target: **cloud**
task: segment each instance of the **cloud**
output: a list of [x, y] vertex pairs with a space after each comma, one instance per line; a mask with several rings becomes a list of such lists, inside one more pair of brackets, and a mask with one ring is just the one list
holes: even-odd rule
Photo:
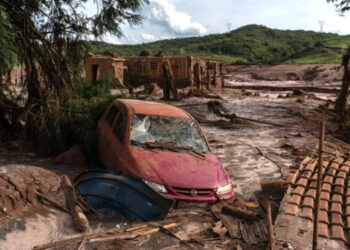
[[142, 33], [141, 36], [142, 39], [146, 41], [153, 41], [157, 40], [157, 37], [151, 34], [146, 33]]
[[145, 6], [142, 13], [147, 23], [155, 28], [154, 26], [160, 27], [165, 34], [161, 34], [164, 35], [168, 34], [171, 36], [181, 37], [186, 36], [194, 36], [203, 35], [207, 33], [207, 29], [199, 22], [192, 21], [192, 17], [188, 14], [184, 12], [178, 11], [174, 5], [168, 2], [168, 0], [150, 0], [150, 4]]

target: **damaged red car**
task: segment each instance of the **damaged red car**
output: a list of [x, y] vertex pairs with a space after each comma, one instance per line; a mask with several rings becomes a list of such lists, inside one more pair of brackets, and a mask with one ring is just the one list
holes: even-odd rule
[[154, 190], [164, 195], [180, 201], [201, 202], [213, 203], [219, 200], [232, 200], [234, 196], [231, 180], [221, 164], [211, 150], [196, 121], [186, 112], [176, 107], [167, 104], [138, 100], [116, 99], [108, 108], [100, 120], [98, 126], [99, 136], [98, 140], [100, 159], [106, 168], [111, 171], [125, 173], [131, 176], [142, 180]]

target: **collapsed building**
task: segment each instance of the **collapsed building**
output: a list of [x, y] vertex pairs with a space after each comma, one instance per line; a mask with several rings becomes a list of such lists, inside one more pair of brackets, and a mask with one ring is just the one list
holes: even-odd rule
[[153, 57], [119, 57], [114, 53], [109, 53], [105, 54], [90, 54], [85, 60], [86, 80], [93, 85], [97, 83], [105, 78], [109, 78], [114, 83], [114, 87], [125, 87], [130, 89], [153, 83], [157, 83], [160, 87], [164, 86], [166, 79], [165, 79], [162, 65], [165, 60], [169, 60], [173, 76], [173, 80], [176, 88], [184, 88], [190, 86], [193, 88], [200, 88], [204, 86], [208, 88], [215, 88], [224, 86], [223, 80], [224, 68], [223, 62], [215, 60], [209, 60], [201, 58], [196, 58], [191, 56]]

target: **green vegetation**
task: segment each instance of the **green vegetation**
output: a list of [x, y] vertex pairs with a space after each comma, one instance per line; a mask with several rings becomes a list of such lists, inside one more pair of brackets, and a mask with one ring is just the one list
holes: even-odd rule
[[296, 30], [298, 31], [272, 29], [259, 25], [248, 25], [227, 33], [221, 34], [215, 34], [202, 37], [179, 38], [175, 39], [158, 41], [150, 43], [137, 45], [116, 45], [95, 41], [87, 42], [88, 50], [94, 52], [117, 51], [120, 56], [138, 56], [142, 50], [149, 50], [153, 56], [161, 49], [171, 56], [190, 55], [213, 59], [223, 60], [227, 64], [271, 64], [294, 63], [302, 64], [309, 63], [339, 63], [344, 50], [350, 42], [350, 35], [346, 36], [342, 36], [331, 33], [321, 33], [310, 31]]

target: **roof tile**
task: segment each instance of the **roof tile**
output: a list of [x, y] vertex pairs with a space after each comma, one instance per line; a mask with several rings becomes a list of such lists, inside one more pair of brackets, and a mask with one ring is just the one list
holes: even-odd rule
[[325, 191], [321, 191], [320, 199], [323, 200], [329, 201], [330, 197], [330, 193]]
[[346, 205], [345, 210], [345, 216], [350, 216], [350, 206], [348, 205]]
[[340, 169], [338, 170], [341, 171], [348, 173], [350, 168], [350, 167], [346, 165], [342, 165]]
[[302, 212], [300, 216], [300, 217], [308, 219], [313, 220], [313, 209], [309, 207], [304, 207], [302, 208]]
[[343, 199], [342, 195], [338, 194], [333, 194], [331, 200], [333, 202], [337, 202], [342, 204], [343, 200]]
[[339, 225], [343, 227], [344, 227], [344, 223], [342, 217], [343, 216], [338, 213], [331, 213], [331, 225]]
[[319, 206], [320, 208], [320, 210], [328, 211], [329, 209], [329, 202], [326, 200], [320, 200]]
[[338, 157], [334, 159], [333, 162], [340, 164], [342, 164], [344, 162], [344, 158], [340, 157]]
[[331, 237], [332, 239], [336, 239], [345, 241], [344, 230], [343, 232], [343, 227], [338, 225], [332, 225], [331, 228]]
[[333, 182], [334, 177], [332, 176], [326, 175], [324, 178], [323, 183], [327, 183], [332, 184]]
[[300, 177], [304, 177], [308, 179], [310, 179], [311, 175], [312, 177], [312, 172], [310, 171], [303, 171], [300, 175]]
[[296, 179], [299, 172], [297, 171], [296, 173], [292, 173], [287, 176], [287, 181], [285, 181], [289, 184], [295, 184]]
[[350, 197], [348, 196], [347, 196], [345, 201], [345, 205], [350, 205]]
[[302, 203], [302, 207], [309, 207], [313, 209], [314, 207], [314, 199], [310, 197], [305, 197]]
[[343, 171], [338, 171], [337, 176], [336, 174], [337, 178], [343, 178], [345, 180], [347, 176], [347, 173]]
[[329, 224], [328, 213], [326, 211], [322, 210], [320, 210], [319, 217], [319, 222], [320, 222], [324, 223]]
[[344, 191], [344, 187], [342, 186], [334, 186], [333, 193], [339, 194], [343, 195]]
[[297, 195], [294, 194], [293, 196], [292, 194], [291, 198], [290, 196], [287, 202], [291, 204], [295, 204], [295, 205], [299, 206], [301, 200], [301, 196]]
[[329, 175], [334, 177], [336, 174], [336, 170], [332, 168], [331, 170], [331, 168], [326, 171], [326, 175]]
[[318, 175], [317, 173], [314, 173], [311, 179], [313, 181], [317, 181]]
[[297, 186], [301, 186], [306, 187], [308, 182], [308, 179], [304, 177], [300, 177], [297, 182], [296, 184]]
[[329, 168], [334, 169], [335, 169], [337, 172], [339, 168], [339, 164], [337, 163], [335, 163], [333, 162], [329, 167]]
[[302, 196], [304, 194], [305, 188], [306, 187], [298, 186], [292, 191], [291, 195], [292, 194], [296, 194]]
[[330, 212], [333, 212], [338, 213], [342, 215], [343, 214], [342, 209], [342, 205], [339, 203], [332, 202], [331, 205]]
[[308, 188], [310, 189], [303, 195], [306, 197], [310, 197], [314, 199], [316, 199], [316, 189], [312, 188]]
[[349, 166], [350, 168], [350, 161], [348, 160], [344, 162], [343, 165]]
[[327, 183], [323, 183], [321, 189], [322, 191], [331, 192], [331, 188], [332, 186], [331, 185]]
[[312, 188], [316, 189], [317, 187], [317, 181], [311, 181], [309, 185], [309, 188]]
[[345, 185], [345, 180], [343, 178], [339, 178], [339, 177], [335, 179], [334, 185], [344, 187]]
[[297, 216], [298, 210], [298, 205], [292, 204], [287, 204], [285, 209], [284, 212], [286, 214]]
[[318, 223], [318, 235], [322, 237], [327, 238], [329, 237], [328, 228], [328, 224], [324, 223]]
[[350, 229], [350, 216], [346, 216], [346, 228], [349, 229]]
[[350, 187], [347, 187], [346, 196], [350, 196]]
[[315, 168], [315, 167], [317, 164], [317, 160], [315, 160], [315, 161], [306, 165], [304, 169], [303, 167], [303, 171], [309, 171], [313, 172]]

